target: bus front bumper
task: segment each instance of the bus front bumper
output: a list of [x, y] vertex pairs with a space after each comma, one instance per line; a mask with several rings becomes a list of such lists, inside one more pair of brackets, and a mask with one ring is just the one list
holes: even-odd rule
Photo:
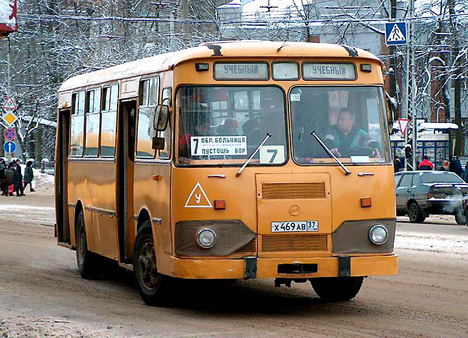
[[238, 259], [183, 259], [172, 257], [171, 264], [172, 276], [187, 279], [234, 279], [257, 278], [289, 278], [294, 279], [324, 277], [330, 277], [392, 275], [398, 274], [398, 255], [390, 254], [391, 255], [367, 256], [339, 256], [316, 258], [311, 259], [305, 258], [296, 259], [292, 258], [264, 258], [250, 257]]

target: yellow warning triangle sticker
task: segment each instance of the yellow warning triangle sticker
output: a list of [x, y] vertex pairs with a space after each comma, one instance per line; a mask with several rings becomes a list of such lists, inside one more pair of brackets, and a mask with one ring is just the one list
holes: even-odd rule
[[204, 191], [199, 182], [197, 182], [197, 183], [193, 189], [186, 202], [185, 207], [188, 208], [212, 208], [212, 205], [210, 201]]

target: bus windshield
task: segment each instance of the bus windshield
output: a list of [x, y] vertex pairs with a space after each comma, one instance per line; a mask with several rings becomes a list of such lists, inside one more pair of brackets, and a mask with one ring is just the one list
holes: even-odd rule
[[251, 165], [261, 165], [282, 164], [287, 161], [287, 151], [285, 115], [285, 95], [283, 90], [275, 86], [213, 86], [205, 87], [185, 86], [178, 90], [176, 98], [176, 108], [178, 112], [178, 163], [184, 165], [240, 165], [250, 156], [266, 137], [267, 133], [271, 135], [251, 161]]
[[294, 158], [295, 162], [301, 165], [317, 163], [329, 163], [333, 161], [311, 134], [313, 130], [337, 158], [338, 156], [342, 162], [353, 163], [380, 162], [388, 162], [388, 139], [385, 135], [385, 127], [383, 93], [381, 87], [329, 86], [331, 87], [315, 86], [297, 86], [290, 91], [293, 149]]

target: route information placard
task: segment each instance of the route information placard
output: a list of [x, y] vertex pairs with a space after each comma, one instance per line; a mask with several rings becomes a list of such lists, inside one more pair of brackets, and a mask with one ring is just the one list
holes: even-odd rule
[[247, 155], [247, 136], [205, 136], [201, 137], [197, 136], [191, 136], [191, 156], [224, 156]]

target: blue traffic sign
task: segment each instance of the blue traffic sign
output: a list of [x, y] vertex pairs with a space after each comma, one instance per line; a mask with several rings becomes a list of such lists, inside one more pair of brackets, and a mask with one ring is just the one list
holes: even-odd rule
[[406, 23], [404, 22], [393, 22], [389, 23], [385, 23], [385, 37], [386, 45], [389, 46], [402, 45], [406, 45], [407, 41], [407, 36]]
[[16, 150], [16, 144], [13, 142], [9, 141], [4, 143], [4, 151], [7, 153], [14, 153]]
[[16, 137], [16, 130], [14, 129], [5, 129], [4, 132], [4, 136], [7, 141], [14, 141]]

